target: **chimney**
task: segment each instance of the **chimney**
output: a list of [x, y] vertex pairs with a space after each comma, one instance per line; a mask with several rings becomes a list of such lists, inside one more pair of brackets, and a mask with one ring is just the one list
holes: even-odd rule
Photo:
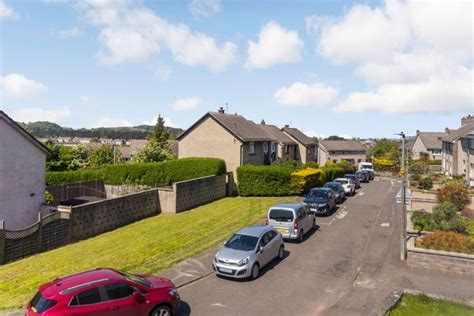
[[474, 116], [473, 116], [469, 114], [469, 115], [466, 116], [461, 119], [461, 127], [466, 125], [473, 124], [474, 124]]
[[287, 124], [283, 127], [288, 128], [289, 128], [289, 125]]
[[265, 125], [265, 120], [263, 118], [261, 121], [261, 125]]
[[219, 107], [218, 112], [219, 113], [223, 114], [224, 112], [225, 114], [225, 111], [223, 107]]
[[420, 132], [420, 130], [416, 130], [416, 135], [419, 136]]
[[448, 134], [450, 133], [450, 130], [447, 126], [445, 129], [445, 133]]

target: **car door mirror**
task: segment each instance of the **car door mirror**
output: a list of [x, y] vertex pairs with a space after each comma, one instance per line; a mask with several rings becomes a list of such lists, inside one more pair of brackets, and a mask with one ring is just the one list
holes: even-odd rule
[[264, 249], [263, 246], [259, 245], [258, 250], [257, 248], [257, 253], [262, 253]]
[[140, 292], [137, 292], [137, 294], [135, 294], [135, 300], [139, 303], [145, 303], [146, 301], [145, 297], [142, 296]]

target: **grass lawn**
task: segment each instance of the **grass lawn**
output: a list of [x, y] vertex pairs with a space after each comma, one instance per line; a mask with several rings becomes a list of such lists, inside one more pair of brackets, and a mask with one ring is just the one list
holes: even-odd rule
[[447, 301], [443, 301], [432, 299], [424, 295], [416, 295], [404, 294], [399, 302], [392, 311], [387, 314], [393, 316], [431, 316], [440, 315], [447, 316], [451, 315], [455, 316], [474, 315], [474, 308], [467, 306]]
[[20, 260], [0, 267], [0, 310], [10, 310], [24, 307], [26, 302], [33, 296], [39, 285], [60, 276], [98, 267], [108, 267], [131, 272], [148, 273], [156, 273], [178, 262], [216, 246], [226, 239], [230, 234], [247, 225], [252, 224], [265, 217], [267, 210], [272, 204], [283, 201], [295, 200], [295, 198], [226, 198], [189, 211], [174, 215], [161, 215], [146, 219], [90, 239]]

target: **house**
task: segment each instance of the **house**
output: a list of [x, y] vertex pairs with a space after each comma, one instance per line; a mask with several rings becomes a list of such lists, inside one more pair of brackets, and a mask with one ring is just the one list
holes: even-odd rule
[[455, 130], [450, 130], [446, 129], [447, 136], [442, 139], [442, 170], [445, 175], [449, 176], [460, 175], [464, 176], [468, 184], [472, 187], [474, 187], [474, 116], [469, 115], [461, 119], [461, 127]]
[[6, 229], [16, 229], [23, 228], [30, 225], [36, 221], [40, 210], [40, 206], [44, 202], [45, 184], [45, 176], [46, 156], [49, 150], [33, 136], [2, 111], [0, 111], [0, 220], [4, 220]]
[[363, 144], [356, 140], [320, 140], [318, 148], [318, 161], [320, 166], [324, 166], [328, 162], [334, 162], [347, 161], [352, 164], [359, 163], [366, 160], [366, 148]]
[[178, 158], [193, 157], [213, 157], [225, 160], [228, 172], [232, 172], [235, 178], [237, 168], [242, 165], [248, 164], [259, 165], [266, 165], [271, 163], [270, 145], [275, 140], [269, 135], [258, 125], [240, 115], [234, 114], [227, 114], [222, 107], [216, 112], [208, 112], [198, 120], [189, 128], [176, 138], [179, 142], [178, 149]]
[[143, 139], [133, 139], [129, 141], [129, 145], [123, 145], [119, 147], [118, 147], [121, 154], [121, 157], [122, 161], [127, 162], [131, 161], [134, 156], [147, 145], [148, 141], [149, 140]]
[[266, 124], [264, 120], [262, 120], [259, 126], [269, 135], [274, 139], [270, 147], [271, 156], [271, 160], [275, 161], [279, 159], [297, 159], [297, 154], [298, 146], [297, 142], [292, 139], [279, 128], [277, 126], [273, 125]]
[[317, 142], [312, 138], [306, 135], [298, 129], [288, 126], [290, 125], [286, 125], [281, 129], [284, 133], [297, 143], [297, 149], [295, 155], [295, 159], [301, 161], [302, 163], [313, 162], [317, 162]]
[[442, 138], [446, 136], [446, 132], [422, 132], [417, 129], [417, 135], [411, 151], [412, 155], [412, 159], [416, 160], [420, 158], [420, 153], [424, 152], [429, 154], [429, 159], [434, 160], [440, 160], [442, 155]]

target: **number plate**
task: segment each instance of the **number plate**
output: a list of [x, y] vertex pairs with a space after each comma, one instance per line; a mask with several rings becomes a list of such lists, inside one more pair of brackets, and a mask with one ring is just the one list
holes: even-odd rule
[[229, 273], [230, 274], [234, 272], [230, 269], [224, 268], [219, 268], [220, 271], [224, 273]]
[[277, 231], [281, 233], [286, 233], [288, 230], [285, 228], [277, 228]]

